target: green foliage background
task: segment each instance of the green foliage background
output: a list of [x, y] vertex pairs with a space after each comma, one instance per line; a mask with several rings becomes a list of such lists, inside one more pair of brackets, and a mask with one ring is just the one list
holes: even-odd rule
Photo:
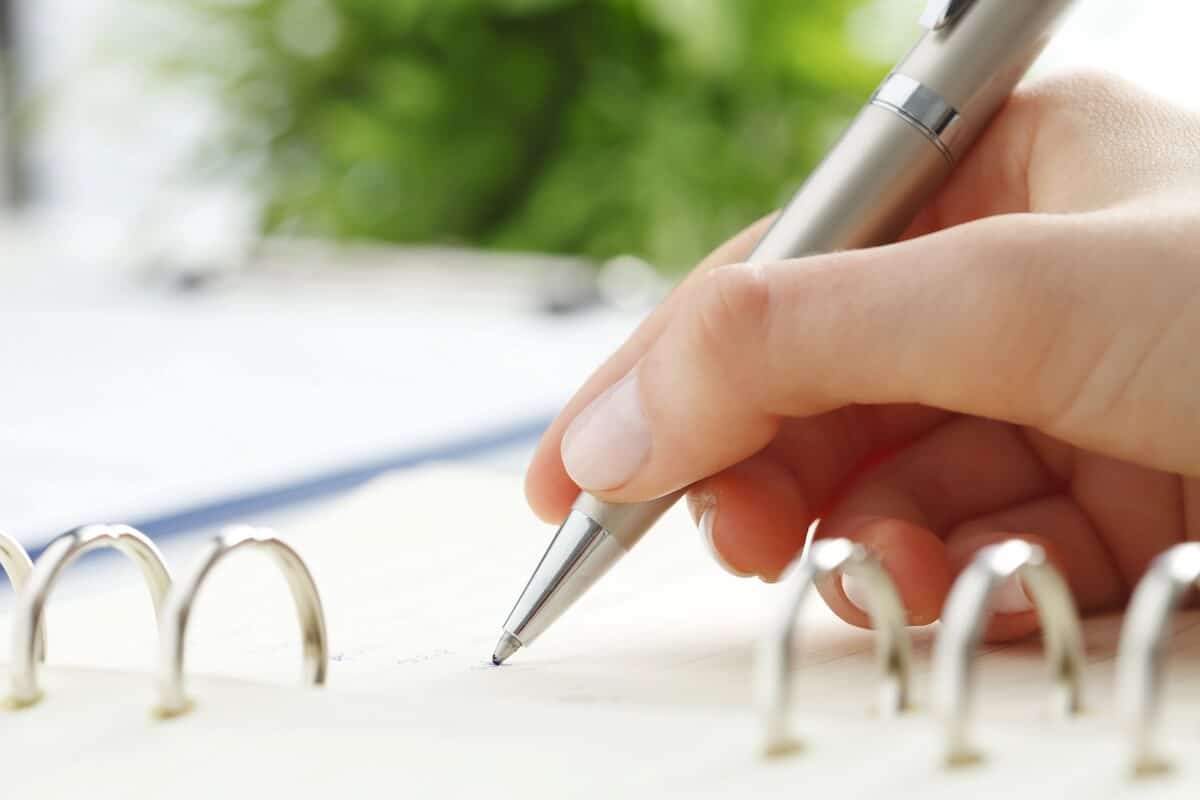
[[220, 151], [237, 170], [251, 169], [266, 198], [265, 229], [404, 242], [448, 242], [606, 257], [632, 252], [668, 269], [685, 268], [724, 237], [777, 205], [802, 179], [882, 74], [884, 64], [867, 61], [846, 39], [846, 20], [863, 0], [186, 0], [189, 6], [211, 18], [219, 35], [199, 38], [172, 58], [173, 66], [217, 81], [234, 123]]

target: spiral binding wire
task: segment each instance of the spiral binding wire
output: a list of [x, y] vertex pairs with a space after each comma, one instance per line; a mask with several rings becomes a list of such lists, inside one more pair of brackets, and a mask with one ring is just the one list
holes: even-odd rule
[[321, 685], [325, 682], [328, 663], [328, 645], [323, 608], [311, 573], [299, 554], [270, 530], [245, 526], [233, 526], [215, 538], [187, 578], [175, 584], [165, 601], [160, 628], [160, 654], [158, 679], [160, 715], [172, 716], [185, 712], [191, 705], [183, 690], [184, 643], [187, 625], [193, 603], [203, 583], [217, 563], [229, 554], [239, 549], [261, 549], [272, 556], [286, 579], [301, 623], [303, 660], [302, 682], [309, 685]]
[[782, 579], [785, 600], [761, 642], [757, 660], [757, 697], [766, 722], [764, 749], [768, 756], [786, 755], [800, 746], [788, 733], [787, 721], [792, 692], [792, 654], [798, 614], [813, 585], [839, 573], [846, 573], [860, 579], [869, 595], [871, 621], [877, 632], [877, 654], [883, 677], [880, 689], [880, 713], [887, 715], [903, 712], [909, 708], [911, 655], [904, 610], [892, 580], [874, 555], [865, 548], [846, 539], [833, 539], [813, 543], [806, 556], [792, 565]]
[[1188, 542], [1170, 548], [1154, 560], [1136, 588], [1123, 622], [1117, 660], [1116, 687], [1119, 708], [1128, 726], [1131, 743], [1132, 766], [1136, 774], [1146, 775], [1165, 771], [1170, 765], [1158, 752], [1155, 741], [1164, 679], [1164, 658], [1172, 617], [1187, 594], [1200, 578], [1200, 543]]
[[328, 662], [328, 644], [322, 604], [310, 571], [298, 553], [270, 530], [245, 526], [231, 526], [215, 537], [196, 566], [181, 580], [175, 582], [159, 550], [148, 537], [128, 525], [88, 525], [66, 532], [52, 541], [34, 563], [16, 540], [0, 532], [0, 566], [8, 575], [16, 591], [10, 670], [10, 704], [18, 708], [36, 704], [42, 695], [36, 670], [45, 655], [44, 611], [49, 595], [63, 570], [83, 553], [102, 548], [112, 548], [130, 557], [139, 567], [148, 587], [158, 620], [160, 648], [158, 672], [159, 715], [175, 716], [192, 707], [183, 690], [184, 643], [188, 619], [199, 589], [217, 563], [234, 550], [259, 549], [271, 553], [284, 575], [301, 621], [303, 657], [302, 681], [308, 685], [324, 684]]
[[[1073, 716], [1083, 709], [1084, 648], [1080, 620], [1067, 584], [1041, 547], [1015, 539], [981, 549], [954, 583], [942, 615], [942, 625], [934, 646], [933, 680], [936, 717], [942, 726], [944, 762], [950, 767], [978, 763], [981, 753], [970, 743], [969, 730], [975, 692], [974, 657], [991, 614], [989, 601], [1003, 580], [1018, 579], [1029, 593], [1039, 615], [1052, 687], [1051, 709], [1061, 716]], [[871, 616], [885, 677], [885, 712], [905, 710], [908, 705], [908, 645], [903, 626], [904, 613], [892, 581], [876, 560], [859, 545], [843, 538], [815, 542], [787, 571], [778, 612], [772, 615], [759, 647], [756, 665], [757, 692], [765, 733], [766, 755], [778, 756], [798, 749], [785, 731], [790, 701], [791, 652], [799, 608], [814, 582], [833, 579], [841, 572], [859, 577], [870, 592]], [[1131, 770], [1136, 776], [1160, 771], [1168, 766], [1155, 747], [1155, 731], [1161, 699], [1164, 645], [1170, 631], [1172, 616], [1190, 589], [1200, 581], [1200, 543], [1186, 543], [1161, 554], [1138, 584], [1123, 624], [1118, 652], [1116, 682], [1120, 710], [1127, 723]]]
[[[14, 591], [19, 593], [27, 583], [34, 564], [26, 551], [15, 539], [4, 532], [0, 530], [0, 570], [7, 574]], [[36, 644], [37, 651], [36, 656], [39, 661], [45, 661], [45, 628], [44, 624], [38, 628]]]
[[[17, 706], [33, 705], [41, 696], [36, 669], [45, 656], [44, 609], [50, 592], [66, 566], [87, 551], [113, 547], [133, 559], [144, 576], [159, 620], [158, 713], [172, 717], [192, 707], [184, 691], [185, 632], [197, 593], [216, 565], [234, 550], [257, 549], [271, 553], [287, 582], [300, 620], [302, 635], [302, 683], [322, 686], [328, 669], [328, 644], [323, 608], [313, 577], [300, 555], [269, 529], [233, 525], [214, 538], [189, 574], [174, 581], [161, 553], [145, 535], [127, 525], [87, 525], [53, 539], [35, 563], [16, 540], [0, 531], [0, 565], [17, 591], [10, 671], [10, 702]], [[1011, 540], [981, 549], [952, 586], [934, 649], [935, 708], [944, 727], [946, 762], [955, 766], [979, 759], [968, 735], [974, 695], [974, 656], [990, 616], [989, 600], [1003, 580], [1019, 579], [1032, 596], [1041, 623], [1051, 677], [1053, 709], [1066, 716], [1082, 710], [1084, 658], [1080, 619], [1065, 581], [1041, 548], [1021, 540]], [[783, 599], [760, 642], [756, 662], [757, 696], [764, 722], [766, 754], [777, 757], [798, 749], [787, 729], [794, 648], [800, 607], [815, 585], [846, 573], [860, 579], [868, 592], [882, 679], [880, 711], [888, 715], [910, 709], [910, 649], [903, 606], [890, 576], [870, 551], [844, 538], [815, 542], [784, 574]], [[1154, 744], [1164, 675], [1164, 652], [1174, 614], [1188, 591], [1200, 581], [1200, 542], [1177, 545], [1157, 557], [1137, 586], [1123, 624], [1117, 659], [1116, 685], [1119, 708], [1129, 727], [1130, 766], [1137, 775], [1160, 772], [1168, 766]]]
[[935, 709], [945, 725], [945, 759], [951, 765], [969, 764], [979, 759], [979, 754], [971, 744], [968, 731], [973, 704], [975, 654], [991, 616], [990, 598], [1005, 580], [1019, 579], [1029, 592], [1039, 615], [1052, 685], [1051, 711], [1060, 716], [1071, 716], [1082, 710], [1085, 661], [1081, 625], [1069, 588], [1042, 548], [1021, 540], [1010, 541], [982, 548], [954, 583], [943, 612], [941, 629], [935, 643], [933, 680]]

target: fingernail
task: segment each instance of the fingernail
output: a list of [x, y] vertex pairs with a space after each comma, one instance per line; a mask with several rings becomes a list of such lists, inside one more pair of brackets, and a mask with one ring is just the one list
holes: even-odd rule
[[993, 613], [1020, 613], [1034, 610], [1034, 606], [1025, 591], [1019, 578], [1011, 575], [995, 588], [990, 599], [990, 605]]
[[583, 489], [597, 491], [612, 489], [627, 483], [647, 459], [651, 444], [650, 431], [640, 402], [636, 369], [600, 395], [575, 418], [564, 435], [561, 451], [564, 466], [571, 479]]
[[850, 602], [861, 611], [866, 614], [870, 614], [870, 594], [865, 585], [860, 579], [844, 573], [841, 577], [842, 591]]
[[713, 529], [715, 522], [716, 508], [711, 506], [701, 514], [698, 527], [705, 544], [715, 560], [724, 570], [737, 577], [749, 577], [751, 573], [747, 573], [736, 569], [729, 564], [715, 546], [713, 536]]

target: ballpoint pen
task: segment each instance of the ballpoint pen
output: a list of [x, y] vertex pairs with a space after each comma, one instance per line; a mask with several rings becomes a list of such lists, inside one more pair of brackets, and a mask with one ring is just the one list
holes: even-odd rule
[[[821, 253], [880, 245], [896, 240], [951, 173], [1043, 48], [1074, 0], [929, 0], [919, 20], [926, 32], [883, 81], [835, 145], [793, 197], [745, 261], [762, 263]], [[644, 503], [609, 504], [585, 492], [579, 495], [505, 622], [492, 659], [498, 665], [523, 646], [528, 646], [619, 558], [627, 552], [683, 493], [683, 489]]]

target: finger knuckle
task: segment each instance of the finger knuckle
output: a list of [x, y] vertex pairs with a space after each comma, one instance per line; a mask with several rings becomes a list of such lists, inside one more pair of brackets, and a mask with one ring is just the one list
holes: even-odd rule
[[1054, 108], [1072, 105], [1088, 105], [1099, 102], [1111, 102], [1114, 97], [1130, 92], [1132, 85], [1119, 75], [1102, 69], [1086, 68], [1052, 74], [1032, 81], [1016, 95], [1018, 101]]
[[764, 270], [752, 265], [735, 265], [714, 270], [708, 277], [697, 311], [702, 346], [714, 354], [723, 355], [751, 346], [760, 337], [771, 308], [771, 288]]
[[691, 338], [697, 362], [705, 364], [728, 385], [737, 387], [743, 401], [755, 404], [764, 378], [768, 344], [767, 332], [772, 314], [772, 288], [764, 267], [748, 265], [734, 265], [715, 270], [703, 280], [693, 312]]
[[1129, 106], [1131, 94], [1137, 91], [1121, 77], [1102, 70], [1089, 69], [1058, 73], [1037, 79], [1022, 87], [1014, 94], [1009, 107], [1016, 118], [1024, 120], [1024, 128], [1030, 132], [1031, 141], [1040, 138], [1044, 141], [1085, 143], [1110, 126], [1117, 110]]
[[998, 365], [994, 370], [979, 370], [977, 390], [990, 397], [990, 408], [1007, 409], [1029, 424], [1040, 422], [1047, 409], [1056, 406], [1069, 370], [1063, 360], [1074, 348], [1062, 348], [1063, 331], [1072, 319], [1071, 309], [1080, 300], [1075, 268], [1070, 263], [1067, 226], [1048, 216], [1026, 214], [992, 218], [964, 226], [952, 250], [977, 254], [964, 262], [967, 272], [959, 277], [964, 295], [945, 312], [961, 318], [963, 342], [975, 358]]

